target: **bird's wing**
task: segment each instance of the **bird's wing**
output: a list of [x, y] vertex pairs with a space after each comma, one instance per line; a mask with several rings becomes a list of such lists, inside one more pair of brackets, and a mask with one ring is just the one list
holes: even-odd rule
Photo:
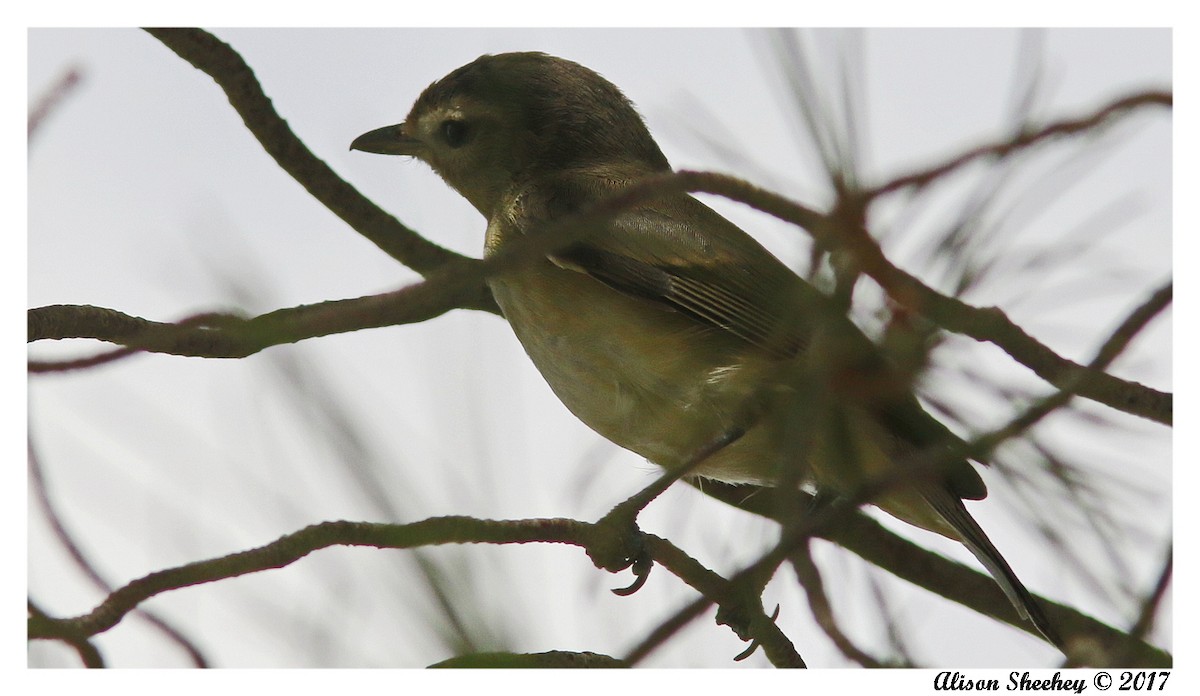
[[[619, 213], [596, 233], [551, 255], [551, 260], [559, 266], [584, 273], [616, 290], [682, 313], [707, 326], [718, 328], [780, 360], [794, 356], [806, 345], [813, 309], [807, 305], [823, 302], [820, 295], [750, 236], [690, 195], [671, 195]], [[576, 181], [560, 182], [546, 194], [544, 213], [551, 219], [578, 210], [598, 193]]]

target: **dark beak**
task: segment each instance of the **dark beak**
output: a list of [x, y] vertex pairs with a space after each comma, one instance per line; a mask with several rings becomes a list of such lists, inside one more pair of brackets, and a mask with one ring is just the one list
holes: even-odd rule
[[357, 150], [370, 153], [390, 155], [400, 155], [417, 156], [420, 145], [419, 141], [404, 134], [404, 124], [397, 124], [376, 129], [363, 134], [354, 139], [350, 146], [350, 150]]

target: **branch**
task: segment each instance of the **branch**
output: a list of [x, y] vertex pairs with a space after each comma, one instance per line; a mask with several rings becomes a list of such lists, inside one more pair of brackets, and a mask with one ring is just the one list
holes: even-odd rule
[[1093, 378], [1107, 368], [1145, 327], [1150, 322], [1170, 305], [1173, 299], [1173, 282], [1167, 282], [1130, 313], [1110, 335], [1097, 351], [1096, 356], [1087, 365], [1064, 380], [1059, 390], [1029, 407], [1006, 426], [975, 440], [968, 456], [974, 459], [985, 458], [1005, 440], [1026, 431], [1051, 412], [1063, 406], [1080, 393]]
[[[208, 32], [197, 29], [147, 29], [146, 31], [196, 68], [206, 73], [224, 90], [231, 104], [266, 152], [319, 202], [390, 256], [423, 275], [427, 275], [453, 261], [462, 261], [465, 257], [430, 242], [381, 209], [336, 174], [325, 162], [314, 155], [295, 135], [264, 93], [253, 72], [237, 52]], [[487, 288], [479, 284], [466, 307], [498, 312]]]
[[[105, 668], [105, 662], [98, 650], [85, 636], [71, 634], [57, 637], [75, 649], [85, 667], [90, 668]], [[29, 617], [31, 622], [35, 621], [52, 620], [31, 598], [27, 603]]]
[[762, 611], [761, 600], [756, 592], [747, 591], [747, 587], [735, 581], [726, 579], [706, 568], [667, 540], [646, 533], [643, 537], [647, 551], [653, 559], [699, 592], [701, 596], [676, 616], [664, 623], [623, 659], [630, 664], [636, 664], [685, 624], [696, 617], [712, 604], [718, 605], [725, 613], [739, 617], [741, 621], [730, 626], [743, 640], [752, 637], [756, 645], [762, 647], [769, 660], [777, 667], [807, 667], [788, 638], [773, 620]]
[[103, 602], [87, 615], [66, 619], [51, 619], [47, 617], [30, 617], [29, 638], [57, 638], [65, 636], [92, 636], [112, 628], [129, 612], [144, 601], [163, 592], [266, 570], [285, 567], [314, 551], [336, 545], [388, 548], [411, 548], [434, 544], [478, 542], [504, 543], [551, 542], [583, 545], [587, 525], [570, 520], [486, 521], [463, 517], [441, 517], [405, 525], [358, 523], [340, 521], [315, 524], [258, 548], [156, 572], [133, 581], [109, 594]]
[[[200, 315], [175, 323], [156, 322], [128, 315], [116, 310], [85, 305], [53, 305], [27, 310], [28, 341], [73, 338], [92, 338], [143, 351], [184, 356], [216, 358], [239, 358], [251, 355], [268, 347], [344, 332], [421, 322], [469, 304], [484, 276], [482, 262], [466, 259], [431, 273], [429, 279], [388, 293], [281, 309], [250, 318], [214, 313]], [[91, 366], [102, 359], [91, 358], [63, 363], [30, 361], [30, 371], [43, 372]], [[129, 351], [116, 351], [109, 356], [119, 357]]]
[[[315, 524], [254, 549], [154, 572], [115, 590], [88, 614], [69, 618], [55, 618], [32, 611], [28, 621], [29, 639], [60, 639], [78, 645], [118, 624], [125, 616], [145, 600], [168, 591], [290, 565], [313, 552], [330, 546], [365, 546], [379, 548], [404, 549], [452, 543], [559, 543], [579, 546], [589, 551], [612, 546], [611, 527], [565, 519], [485, 520], [459, 516], [428, 519], [410, 524], [388, 524], [336, 521]], [[724, 581], [664, 539], [644, 534], [645, 547], [653, 559], [709, 598], [706, 603], [727, 603], [737, 600]], [[787, 638], [769, 621], [752, 623], [753, 637], [770, 649], [768, 654], [794, 665], [799, 659]]]
[[630, 667], [624, 661], [601, 654], [589, 652], [549, 651], [541, 653], [522, 653], [500, 652], [474, 653], [458, 656], [430, 665], [429, 668], [450, 668], [459, 669], [466, 668], [485, 669], [508, 668], [532, 669], [595, 668], [609, 669]]

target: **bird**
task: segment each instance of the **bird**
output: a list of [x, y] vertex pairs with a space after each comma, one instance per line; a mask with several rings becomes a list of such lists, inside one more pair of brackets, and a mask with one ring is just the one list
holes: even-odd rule
[[[932, 473], [905, 475], [899, 463], [921, 451], [948, 451], [962, 441], [922, 407], [905, 375], [828, 296], [793, 271], [746, 232], [685, 191], [663, 191], [605, 218], [597, 228], [525, 263], [503, 266], [486, 280], [497, 303], [534, 365], [565, 407], [598, 434], [664, 468], [734, 484], [813, 486], [821, 494], [849, 496], [880, 476], [896, 479], [869, 502], [899, 519], [963, 543], [990, 573], [1021, 616], [1054, 645], [1062, 646], [1055, 627], [963, 503], [988, 495], [983, 479], [968, 460], [958, 456]], [[668, 174], [673, 169], [631, 101], [611, 81], [579, 63], [538, 51], [484, 55], [433, 82], [418, 96], [403, 122], [365, 132], [352, 141], [350, 150], [416, 158], [428, 165], [487, 219], [484, 254], [491, 256], [651, 177]]]

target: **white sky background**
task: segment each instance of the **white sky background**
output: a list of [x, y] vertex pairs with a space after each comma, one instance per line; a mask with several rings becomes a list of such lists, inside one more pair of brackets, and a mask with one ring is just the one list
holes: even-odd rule
[[[92, 371], [29, 380], [30, 434], [64, 519], [109, 582], [122, 584], [147, 572], [256, 546], [313, 522], [341, 519], [407, 522], [445, 513], [500, 518], [567, 516], [591, 521], [650, 481], [656, 469], [593, 435], [558, 404], [500, 318], [461, 310], [425, 323], [311, 340], [235, 362], [144, 355]], [[59, 303], [93, 304], [160, 321], [224, 308], [249, 313], [391, 290], [416, 278], [316, 203], [261, 150], [215, 84], [149, 36], [134, 30], [32, 30], [29, 35], [30, 103], [69, 68], [78, 67], [84, 81], [43, 125], [29, 147], [28, 307]], [[783, 90], [768, 35], [734, 30], [555, 30], [239, 30], [214, 32], [245, 57], [277, 109], [309, 148], [378, 204], [438, 244], [478, 256], [485, 223], [421, 163], [346, 151], [351, 139], [366, 130], [400, 121], [426, 84], [483, 53], [537, 49], [578, 61], [611, 79], [638, 105], [674, 167], [731, 171], [809, 204], [826, 200], [820, 172]], [[1137, 116], [1102, 140], [1101, 155], [1040, 159], [1023, 168], [1004, 204], [1014, 206], [997, 245], [1009, 259], [1072, 242], [1082, 246], [1042, 271], [1003, 269], [967, 298], [977, 305], [1000, 304], [1026, 329], [1067, 357], [1085, 361], [1117, 322], [1171, 274], [1170, 114]], [[149, 602], [223, 666], [424, 666], [453, 654], [425, 625], [438, 611], [413, 574], [412, 553], [328, 549], [286, 569], [170, 593]], [[1158, 569], [1171, 523], [1170, 435], [1167, 429], [1096, 408], [1122, 427], [1098, 430], [1064, 417], [1038, 432], [1090, 472], [1116, 514], [1116, 564], [1052, 489], [1035, 498], [990, 471], [991, 498], [971, 508], [1030, 588], [1122, 626], [1134, 618], [1126, 591], [1143, 592]], [[836, 51], [861, 41], [865, 172], [876, 180], [1006, 134], [1021, 36], [1013, 31], [979, 30], [804, 34], [817, 54], [818, 82], [837, 94]], [[427, 555], [447, 570], [465, 621], [491, 631], [482, 649], [625, 651], [693, 596], [662, 568], [633, 598], [606, 592], [630, 579], [596, 571], [580, 550], [545, 546], [436, 548]], [[963, 611], [834, 550], [822, 548], [818, 559], [846, 629], [867, 649], [883, 645], [872, 586], [879, 585], [916, 661], [933, 666], [1053, 666], [1056, 654], [1021, 633]], [[1076, 116], [1135, 89], [1171, 87], [1171, 34], [1164, 30], [1045, 33], [1039, 118]], [[732, 572], [771, 545], [775, 529], [680, 486], [642, 515], [643, 529], [671, 538], [718, 572]], [[28, 579], [31, 595], [53, 614], [88, 612], [102, 598], [71, 567], [35, 509], [30, 512]], [[930, 386], [983, 427], [1003, 421], [1013, 405], [964, 389], [956, 368], [996, 369], [1019, 385], [1045, 388], [992, 351], [956, 341], [943, 352]], [[744, 646], [709, 617], [695, 622], [648, 663], [660, 666], [725, 666]], [[912, 220], [890, 208], [883, 212], [892, 260], [936, 283], [943, 278], [922, 260], [946, 213], [941, 207]], [[182, 653], [134, 617], [96, 641], [111, 665], [184, 665]], [[766, 597], [783, 605], [780, 623], [812, 666], [846, 664], [809, 621], [807, 605], [784, 569]], [[1172, 390], [1169, 311], [1117, 363], [1118, 375]], [[802, 259], [804, 234], [735, 206], [720, 207], [787, 260]], [[1067, 561], [1021, 520], [1030, 506], [1078, 544], [1080, 557]], [[75, 656], [57, 645], [33, 643], [29, 665], [73, 665]], [[355, 453], [330, 443], [339, 434], [318, 414], [333, 411], [353, 424]], [[82, 355], [100, 347], [35, 345], [31, 356]], [[347, 472], [351, 460], [373, 471], [368, 493]], [[297, 398], [296, 373], [327, 396]], [[924, 534], [918, 539], [960, 559], [965, 551]], [[716, 137], [747, 162], [732, 161], [705, 144]]]

